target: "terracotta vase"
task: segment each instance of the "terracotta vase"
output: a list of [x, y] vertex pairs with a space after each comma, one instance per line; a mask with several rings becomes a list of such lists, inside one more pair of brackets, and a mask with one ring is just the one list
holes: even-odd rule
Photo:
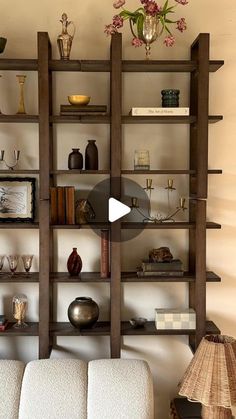
[[80, 329], [90, 327], [98, 320], [99, 314], [99, 309], [97, 303], [94, 301], [89, 297], [78, 297], [69, 305], [68, 310], [68, 317], [73, 326]]
[[78, 151], [81, 149], [73, 148], [71, 153], [69, 154], [68, 159], [68, 167], [71, 171], [73, 169], [82, 170], [83, 168], [83, 155]]
[[73, 250], [68, 259], [67, 264], [67, 269], [71, 276], [77, 276], [81, 272], [82, 266], [82, 261], [80, 257], [77, 252], [77, 248], [73, 248]]
[[96, 144], [95, 145], [96, 140], [88, 140], [88, 144], [85, 151], [85, 170], [98, 170], [98, 150]]

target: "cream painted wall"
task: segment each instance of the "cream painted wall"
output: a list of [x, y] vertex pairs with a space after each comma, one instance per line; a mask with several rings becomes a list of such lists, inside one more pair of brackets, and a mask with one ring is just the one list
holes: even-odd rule
[[[189, 0], [189, 6], [182, 10], [188, 21], [188, 32], [178, 36], [176, 47], [166, 49], [159, 40], [152, 48], [152, 57], [158, 59], [189, 59], [189, 46], [199, 32], [211, 32], [211, 59], [225, 59], [225, 67], [210, 76], [210, 114], [224, 114], [224, 121], [209, 127], [209, 168], [223, 168], [223, 176], [209, 176], [208, 217], [222, 224], [222, 230], [207, 232], [207, 267], [222, 276], [221, 284], [207, 284], [207, 315], [218, 324], [223, 333], [236, 336], [235, 299], [235, 282], [236, 260], [234, 255], [236, 226], [235, 216], [236, 176], [235, 156], [236, 152], [235, 138], [236, 124], [235, 114], [236, 102], [236, 85], [235, 81], [236, 63], [235, 43], [236, 37], [236, 0], [227, 0], [223, 3], [215, 0]], [[59, 18], [64, 10], [75, 23], [77, 30], [73, 45], [71, 58], [90, 59], [107, 59], [109, 54], [109, 40], [103, 34], [103, 26], [110, 21], [113, 13], [111, 0], [96, 1], [88, 0], [84, 2], [68, 0], [46, 1], [13, 0], [1, 3], [1, 35], [9, 38], [4, 57], [36, 58], [36, 31], [48, 31], [52, 42], [54, 58], [58, 58], [56, 38], [60, 30]], [[185, 337], [148, 337], [125, 337], [122, 342], [122, 356], [126, 358], [144, 358], [150, 363], [155, 383], [156, 419], [164, 419], [168, 417], [170, 399], [177, 394], [177, 384], [191, 358]], [[188, 126], [138, 126], [123, 127], [123, 155], [124, 167], [131, 168], [134, 148], [143, 147], [143, 140], [148, 138], [153, 167], [188, 168]], [[187, 303], [187, 287], [182, 284], [171, 285], [165, 284], [127, 284], [122, 286], [123, 300], [123, 320], [135, 315], [142, 315], [152, 320], [155, 307], [184, 307]], [[123, 108], [126, 113], [133, 104], [154, 105], [159, 104], [161, 88], [181, 88], [181, 105], [188, 105], [188, 75], [168, 74], [127, 74], [123, 76], [124, 90]], [[72, 146], [79, 145], [83, 151], [88, 138], [96, 138], [99, 149], [101, 168], [108, 168], [109, 129], [105, 126], [75, 126], [63, 125], [55, 128], [55, 167], [67, 168], [67, 156]], [[134, 269], [149, 248], [168, 244], [176, 256], [187, 260], [187, 233], [183, 231], [143, 232], [137, 239], [122, 245], [122, 264], [124, 269]], [[103, 74], [63, 74], [54, 75], [55, 96], [54, 101], [54, 112], [58, 111], [60, 103], [65, 102], [68, 93], [85, 92], [92, 96], [94, 103], [109, 103], [108, 76]], [[95, 270], [99, 268], [99, 238], [92, 232], [61, 231], [55, 234], [55, 252], [58, 257], [57, 269], [63, 271], [72, 246], [77, 246], [84, 263], [84, 270]], [[36, 125], [26, 124], [18, 125], [2, 124], [0, 131], [0, 146], [5, 150], [9, 158], [14, 147], [19, 147], [22, 152], [19, 168], [38, 168], [38, 130]], [[109, 316], [109, 287], [105, 284], [90, 284], [86, 285], [64, 284], [55, 287], [55, 298], [57, 302], [57, 319], [67, 321], [67, 306], [77, 295], [91, 295], [100, 304], [101, 320]], [[52, 352], [52, 357], [78, 357], [84, 359], [109, 357], [109, 338], [75, 338], [58, 338], [58, 347]], [[33, 270], [38, 270], [38, 233], [31, 231], [1, 231], [0, 242], [2, 254], [31, 252], [35, 254]], [[11, 318], [11, 298], [15, 293], [25, 291], [29, 300], [28, 320], [38, 320], [38, 284], [1, 285], [0, 300], [0, 311], [4, 310]], [[28, 361], [37, 357], [37, 338], [22, 338], [8, 339], [1, 336], [0, 345], [0, 358], [14, 358]], [[14, 73], [0, 73], [4, 76], [0, 81], [0, 105], [3, 112], [14, 113], [17, 108], [18, 91]], [[28, 73], [25, 94], [28, 114], [37, 112], [37, 73]], [[123, 54], [125, 59], [143, 59], [144, 50], [131, 48], [128, 28], [124, 32]], [[71, 181], [81, 189], [86, 189], [101, 179], [79, 179], [75, 178]], [[176, 179], [180, 190], [187, 194], [186, 179], [182, 176]], [[137, 0], [126, 0], [130, 9], [137, 7]], [[156, 185], [161, 185], [166, 179], [155, 178]], [[59, 184], [67, 184], [68, 178], [57, 179]]]

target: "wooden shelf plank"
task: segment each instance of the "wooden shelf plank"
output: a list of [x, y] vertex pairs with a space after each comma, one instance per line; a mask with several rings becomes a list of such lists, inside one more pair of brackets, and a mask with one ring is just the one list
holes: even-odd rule
[[[155, 117], [151, 116], [138, 116], [122, 115], [122, 124], [191, 124], [196, 122], [196, 116], [159, 116]], [[110, 124], [110, 115], [97, 115], [67, 116], [55, 115], [50, 117], [50, 121], [54, 123], [72, 123], [95, 124]], [[209, 123], [214, 123], [222, 120], [224, 116], [218, 115], [209, 115]]]
[[[106, 321], [107, 322], [98, 322], [91, 328], [83, 329], [81, 330], [74, 327], [68, 322], [56, 322], [50, 323], [50, 335], [53, 336], [110, 336], [110, 322]], [[125, 321], [126, 322], [121, 322], [121, 335], [142, 335], [140, 336], [148, 335], [194, 335], [196, 330], [156, 330], [155, 323], [151, 321], [147, 322], [143, 328], [132, 328], [129, 322]], [[38, 323], [28, 322], [28, 327], [21, 329], [16, 329], [12, 327], [14, 323], [12, 321], [4, 332], [0, 332], [0, 336], [38, 336]], [[215, 324], [211, 321], [206, 321], [206, 332], [209, 334], [219, 334], [220, 331]]]
[[61, 174], [71, 175], [75, 174], [82, 175], [97, 175], [110, 174], [110, 170], [74, 170], [76, 169], [71, 170], [67, 169], [68, 170], [54, 170], [50, 171], [50, 174], [57, 175], [63, 175]]
[[[122, 60], [122, 71], [125, 72], [192, 72], [197, 69], [197, 64], [195, 61], [187, 60], [149, 60], [149, 63], [145, 60]], [[67, 61], [59, 60], [49, 60], [49, 69], [53, 71], [67, 71], [98, 72], [110, 72], [110, 60], [71, 60]], [[214, 72], [218, 70], [224, 64], [224, 60], [211, 60], [209, 65], [210, 69], [210, 72]], [[36, 60], [27, 60], [30, 61], [38, 61]], [[1, 71], [3, 69], [0, 65]], [[11, 61], [17, 61], [17, 60], [10, 60]], [[19, 62], [24, 60], [18, 60]]]
[[110, 322], [98, 322], [91, 328], [83, 329], [81, 330], [74, 327], [68, 322], [59, 322], [55, 323], [51, 323], [50, 326], [50, 335], [55, 336], [109, 336], [110, 334]]
[[[125, 124], [192, 124], [196, 122], [196, 116], [138, 116], [124, 115], [126, 116], [122, 116], [122, 123]], [[218, 115], [209, 115], [208, 122], [210, 123], [214, 123], [222, 120], [224, 116]]]
[[11, 115], [0, 114], [0, 123], [38, 123], [39, 119], [38, 115], [19, 114]]
[[27, 273], [21, 272], [17, 272], [13, 274], [12, 276], [10, 272], [1, 272], [0, 275], [0, 283], [27, 283], [27, 282], [31, 283], [35, 283], [39, 282], [39, 274], [38, 272], [34, 272], [26, 274]]
[[106, 222], [96, 222], [92, 223], [86, 224], [77, 225], [79, 224], [71, 225], [51, 225], [51, 228], [56, 229], [109, 229], [110, 227], [110, 223]]
[[92, 124], [109, 124], [110, 122], [110, 116], [108, 115], [94, 115], [69, 116], [71, 115], [65, 116], [59, 115], [55, 115], [50, 117], [50, 122], [57, 123], [73, 123]]
[[67, 71], [71, 72], [76, 71], [76, 72], [80, 71], [85, 72], [110, 72], [110, 61], [108, 60], [67, 60], [69, 61], [63, 60], [50, 60], [49, 63], [49, 69], [53, 71]]
[[83, 272], [78, 276], [70, 276], [68, 272], [52, 272], [50, 275], [50, 280], [51, 282], [62, 283], [87, 283], [85, 282], [92, 283], [99, 282], [103, 283], [106, 282], [110, 282], [110, 278], [101, 278], [100, 272]]
[[[192, 222], [171, 222], [155, 223], [157, 224], [152, 223], [132, 222], [123, 222], [122, 224], [121, 222], [122, 229], [194, 229], [196, 228], [196, 224]], [[206, 228], [210, 229], [220, 229], [222, 225], [212, 222], [207, 222]]]
[[[136, 272], [123, 272], [122, 275], [121, 281], [126, 283], [133, 282], [165, 282], [194, 282], [196, 278], [196, 275], [188, 272], [184, 272], [184, 275], [181, 277], [160, 277], [151, 276], [149, 277], [143, 277], [141, 278], [137, 276]], [[210, 271], [206, 272], [206, 278], [207, 282], [220, 282], [221, 278], [216, 274], [213, 272]]]
[[0, 225], [0, 229], [38, 229], [39, 227], [39, 223], [35, 222], [36, 223], [21, 222], [17, 222], [13, 223], [9, 222], [1, 222]]
[[[122, 60], [122, 71], [129, 72], [192, 72], [197, 69], [197, 62], [192, 60], [149, 60], [148, 62], [145, 60]], [[224, 60], [211, 60], [209, 64], [210, 72], [214, 72], [218, 70], [224, 64]]]
[[[133, 328], [128, 321], [126, 321], [121, 323], [121, 334], [124, 335], [192, 335], [196, 334], [194, 329], [186, 330], [179, 330], [181, 329], [174, 330], [170, 329], [166, 330], [157, 330], [155, 326], [155, 322], [153, 321], [149, 321], [141, 328]], [[216, 325], [211, 321], [207, 321], [206, 324], [206, 332], [209, 334], [220, 334], [220, 331]]]
[[0, 70], [12, 70], [17, 71], [15, 70], [26, 71], [37, 71], [38, 69], [38, 60], [36, 59], [2, 59], [1, 57], [0, 62]]
[[39, 336], [38, 323], [32, 322], [26, 322], [28, 326], [22, 329], [19, 329], [12, 327], [15, 323], [16, 322], [10, 322], [7, 327], [5, 331], [0, 332], [0, 337], [3, 336]]
[[31, 169], [24, 170], [18, 169], [20, 170], [16, 169], [12, 170], [7, 169], [9, 170], [0, 170], [0, 175], [19, 175], [17, 174], [21, 175], [26, 174], [26, 175], [31, 174], [39, 174], [39, 170]]
[[[175, 174], [184, 174], [195, 175], [197, 171], [193, 170], [171, 169], [161, 169], [159, 170], [122, 170], [121, 172], [122, 174], [139, 175], [153, 175], [158, 174], [156, 175]], [[222, 170], [220, 169], [209, 169], [208, 172], [208, 174], [222, 174]]]
[[[81, 330], [74, 327], [68, 322], [54, 322], [50, 324], [50, 335], [53, 336], [110, 336], [110, 322], [98, 322], [91, 328], [83, 329]], [[124, 321], [126, 322], [121, 322], [121, 335], [139, 335], [143, 336], [148, 335], [195, 335], [195, 330], [191, 329], [192, 330], [157, 330], [155, 326], [155, 322], [151, 321], [147, 322], [143, 328], [133, 328], [128, 321]], [[206, 321], [206, 327], [207, 333], [212, 334], [217, 334], [221, 332], [214, 323], [210, 321]]]

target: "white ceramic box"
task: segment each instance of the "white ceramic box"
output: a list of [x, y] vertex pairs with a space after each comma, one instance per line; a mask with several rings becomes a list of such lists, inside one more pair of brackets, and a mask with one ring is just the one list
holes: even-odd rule
[[164, 330], [169, 329], [183, 329], [187, 330], [196, 328], [196, 312], [192, 309], [155, 309], [155, 322], [156, 328], [160, 330], [160, 329]]

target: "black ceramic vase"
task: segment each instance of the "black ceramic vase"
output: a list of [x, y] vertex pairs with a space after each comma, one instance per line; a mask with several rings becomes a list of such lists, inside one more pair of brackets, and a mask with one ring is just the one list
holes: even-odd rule
[[79, 152], [79, 148], [73, 148], [71, 153], [69, 154], [68, 159], [68, 167], [71, 171], [73, 169], [82, 170], [83, 168], [83, 155]]
[[85, 170], [98, 170], [98, 150], [96, 144], [95, 145], [96, 140], [88, 140], [88, 144], [85, 151]]
[[73, 326], [80, 329], [92, 327], [98, 319], [99, 315], [99, 309], [97, 303], [89, 297], [78, 297], [68, 306], [68, 316], [69, 320]]
[[67, 269], [71, 276], [77, 276], [81, 272], [82, 266], [82, 261], [80, 257], [77, 252], [77, 248], [73, 248], [73, 250], [68, 259], [67, 264]]

